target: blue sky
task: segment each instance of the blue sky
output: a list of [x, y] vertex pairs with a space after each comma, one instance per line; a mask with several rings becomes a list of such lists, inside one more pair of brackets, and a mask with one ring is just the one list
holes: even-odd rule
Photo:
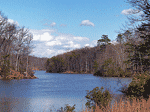
[[7, 0], [7, 3], [5, 0], [1, 0], [0, 5], [0, 9], [5, 16], [7, 16], [10, 22], [16, 22], [20, 26], [24, 26], [29, 29], [33, 36], [33, 43], [35, 47], [31, 54], [35, 56], [42, 57], [51, 57], [58, 54], [63, 53], [70, 50], [81, 48], [85, 46], [93, 47], [96, 46], [97, 40], [100, 39], [103, 34], [107, 35], [112, 41], [116, 39], [117, 33], [116, 31], [120, 31], [120, 29], [127, 19], [126, 16], [132, 12], [131, 6], [123, 0]]

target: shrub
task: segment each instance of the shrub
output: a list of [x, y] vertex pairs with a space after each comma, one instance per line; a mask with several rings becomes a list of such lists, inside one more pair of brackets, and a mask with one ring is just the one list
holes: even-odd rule
[[97, 87], [95, 88], [91, 91], [89, 91], [91, 92], [87, 91], [87, 95], [85, 96], [87, 99], [87, 103], [85, 104], [86, 106], [87, 107], [91, 109], [91, 108], [95, 109], [97, 104], [101, 109], [107, 108], [106, 107], [111, 99], [111, 96], [108, 90], [103, 91], [105, 92], [101, 91], [104, 89], [102, 86], [100, 90], [99, 87]]
[[98, 66], [99, 68], [97, 61], [95, 59], [93, 68], [96, 73], [98, 70]]
[[119, 67], [117, 68], [118, 76], [123, 77], [125, 73], [121, 68], [122, 67]]
[[61, 112], [76, 112], [74, 111], [75, 107], [75, 103], [72, 107], [67, 104], [66, 105], [66, 106], [63, 111], [63, 107], [60, 108], [62, 109], [57, 111]]
[[131, 71], [125, 71], [124, 75], [126, 76], [124, 77], [131, 77], [133, 74], [132, 75]]
[[116, 76], [115, 74], [115, 70], [112, 68], [108, 68], [107, 73], [106, 71], [107, 76], [111, 77]]
[[128, 97], [130, 97], [131, 100], [133, 97], [140, 99], [143, 98], [147, 100], [149, 98], [150, 92], [149, 90], [150, 86], [150, 75], [148, 73], [144, 73], [142, 74], [137, 74], [137, 75], [133, 77], [132, 81], [129, 85], [129, 87], [121, 91], [123, 93]]
[[73, 111], [75, 108], [75, 103], [72, 107], [67, 104], [65, 108], [63, 109], [67, 112], [75, 112]]
[[34, 73], [31, 68], [28, 68], [28, 73], [32, 78], [34, 75]]
[[100, 70], [99, 70], [92, 75], [96, 76], [103, 76], [103, 72]]

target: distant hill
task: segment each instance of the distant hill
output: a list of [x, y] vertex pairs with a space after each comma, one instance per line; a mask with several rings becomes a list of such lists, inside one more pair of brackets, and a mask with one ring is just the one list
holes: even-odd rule
[[29, 64], [32, 68], [32, 70], [46, 70], [45, 65], [46, 62], [48, 58], [41, 58], [33, 56], [29, 56]]

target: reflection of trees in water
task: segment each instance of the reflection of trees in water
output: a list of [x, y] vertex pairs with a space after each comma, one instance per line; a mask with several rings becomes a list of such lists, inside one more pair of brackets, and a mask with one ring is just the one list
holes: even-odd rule
[[12, 111], [13, 108], [16, 107], [17, 104], [19, 104], [19, 101], [17, 99], [13, 98], [8, 98], [4, 97], [6, 98], [1, 98], [0, 101], [0, 112], [8, 112]]

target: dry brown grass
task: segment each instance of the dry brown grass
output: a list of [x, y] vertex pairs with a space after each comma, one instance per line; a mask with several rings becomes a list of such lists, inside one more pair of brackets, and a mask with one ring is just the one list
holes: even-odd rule
[[[150, 99], [147, 101], [143, 99], [141, 100], [143, 101], [141, 101], [134, 99], [133, 100], [131, 103], [128, 98], [127, 100], [126, 98], [126, 101], [122, 101], [122, 98], [121, 100], [118, 104], [116, 100], [115, 102], [112, 106], [112, 107], [111, 109], [109, 104], [105, 110], [102, 110], [98, 108], [100, 107], [96, 105], [96, 107], [95, 112], [150, 112]], [[93, 112], [93, 110], [86, 109], [81, 112]]]

